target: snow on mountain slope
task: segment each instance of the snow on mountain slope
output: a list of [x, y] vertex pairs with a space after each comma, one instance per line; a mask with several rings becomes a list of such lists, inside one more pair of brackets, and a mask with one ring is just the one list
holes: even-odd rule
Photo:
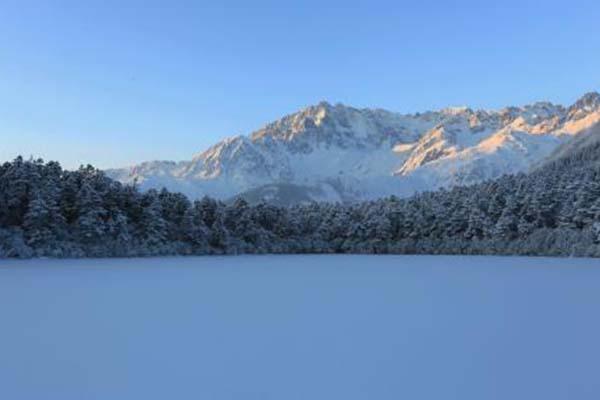
[[595, 165], [600, 164], [600, 158], [598, 157], [600, 146], [600, 122], [597, 122], [591, 127], [578, 135], [572, 140], [557, 148], [551, 155], [534, 166], [536, 168], [540, 168], [552, 163], [578, 155], [581, 156], [581, 151], [586, 151], [590, 152], [584, 157], [588, 157], [591, 164]]
[[378, 109], [360, 109], [323, 102], [282, 118], [247, 136], [237, 136], [225, 139], [186, 162], [147, 162], [133, 167], [106, 171], [110, 176], [125, 183], [138, 182], [142, 188], [168, 187], [196, 198], [205, 194], [225, 199], [243, 193], [254, 199], [274, 197], [302, 201], [306, 199], [348, 201], [394, 194], [401, 196], [445, 186], [472, 183], [510, 173], [525, 171], [548, 156], [560, 146], [600, 121], [600, 94], [588, 93], [568, 108], [545, 102], [519, 107], [510, 107], [497, 111], [475, 111], [466, 107], [449, 108], [438, 111], [406, 115]]

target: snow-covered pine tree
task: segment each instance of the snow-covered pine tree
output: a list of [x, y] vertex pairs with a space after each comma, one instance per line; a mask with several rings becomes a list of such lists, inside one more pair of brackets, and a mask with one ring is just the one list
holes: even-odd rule
[[191, 252], [194, 254], [209, 254], [208, 243], [210, 231], [204, 222], [202, 209], [200, 201], [196, 201], [184, 214], [183, 223], [182, 227], [185, 239], [185, 241], [191, 244]]
[[162, 205], [156, 191], [150, 190], [144, 197], [143, 202], [144, 206], [142, 212], [140, 223], [140, 229], [142, 244], [144, 247], [144, 251], [150, 254], [158, 254], [165, 250], [165, 245], [167, 244], [168, 230], [167, 224], [162, 215]]
[[89, 182], [84, 180], [76, 196], [76, 207], [78, 216], [76, 220], [77, 231], [78, 237], [80, 242], [86, 245], [92, 246], [104, 243], [107, 238], [108, 225], [106, 225], [107, 211], [104, 209], [100, 195], [92, 186]]

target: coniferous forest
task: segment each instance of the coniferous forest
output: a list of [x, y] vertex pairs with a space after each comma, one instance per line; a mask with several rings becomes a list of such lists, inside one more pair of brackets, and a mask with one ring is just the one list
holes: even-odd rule
[[106, 177], [102, 172], [90, 166], [74, 171], [63, 170], [58, 163], [19, 158], [0, 166], [0, 257], [126, 257], [131, 256], [286, 253], [471, 254], [574, 256], [600, 256], [600, 157], [600, 143], [596, 142], [554, 160], [528, 174], [511, 175], [471, 186], [421, 193], [407, 199], [389, 198], [354, 204], [316, 203], [285, 208], [266, 204], [251, 205], [240, 199], [226, 203], [209, 198], [191, 201], [183, 195], [165, 190], [141, 192], [136, 187], [123, 185]]

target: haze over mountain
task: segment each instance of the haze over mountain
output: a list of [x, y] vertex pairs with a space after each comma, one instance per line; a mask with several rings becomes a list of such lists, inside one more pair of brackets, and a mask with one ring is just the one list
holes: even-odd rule
[[288, 204], [313, 200], [348, 201], [371, 199], [388, 195], [406, 196], [419, 191], [479, 182], [506, 174], [526, 171], [545, 160], [561, 146], [600, 122], [600, 94], [593, 92], [585, 95], [569, 107], [543, 102], [489, 111], [458, 107], [413, 114], [401, 114], [379, 109], [359, 109], [339, 104], [320, 103], [284, 117], [247, 136], [236, 136], [225, 139], [185, 162], [153, 161], [126, 168], [107, 170], [109, 176], [125, 183], [137, 182], [142, 189], [166, 187], [196, 198], [207, 195], [223, 199], [242, 196], [251, 201], [265, 200], [280, 204]]

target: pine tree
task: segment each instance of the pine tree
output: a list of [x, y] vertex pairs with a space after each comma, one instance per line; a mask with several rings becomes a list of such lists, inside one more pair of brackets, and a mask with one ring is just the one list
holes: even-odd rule
[[194, 205], [187, 210], [184, 216], [183, 229], [186, 241], [192, 245], [193, 251], [196, 254], [204, 254], [208, 253], [208, 241], [210, 233], [208, 228], [204, 223], [201, 207], [199, 202], [195, 202]]
[[147, 250], [153, 253], [159, 252], [162, 246], [167, 243], [168, 228], [167, 224], [162, 215], [162, 206], [156, 192], [152, 191], [147, 194], [147, 204], [143, 209], [141, 219], [141, 229], [142, 239]]
[[46, 246], [48, 246], [52, 243], [53, 239], [51, 212], [49, 205], [46, 202], [39, 194], [29, 203], [29, 208], [25, 215], [23, 226], [27, 240], [27, 244], [32, 247], [40, 250], [44, 255], [47, 249]]
[[[214, 221], [210, 230], [208, 241], [209, 245], [218, 253], [228, 253], [229, 234], [225, 225], [224, 221], [224, 217], [221, 211], [217, 210]], [[232, 252], [236, 252], [236, 249], [232, 249], [231, 248]]]
[[78, 216], [76, 222], [79, 239], [83, 244], [98, 244], [105, 240], [108, 229], [106, 222], [107, 212], [103, 207], [100, 196], [88, 181], [84, 181], [77, 194], [76, 201], [76, 208], [78, 212]]

